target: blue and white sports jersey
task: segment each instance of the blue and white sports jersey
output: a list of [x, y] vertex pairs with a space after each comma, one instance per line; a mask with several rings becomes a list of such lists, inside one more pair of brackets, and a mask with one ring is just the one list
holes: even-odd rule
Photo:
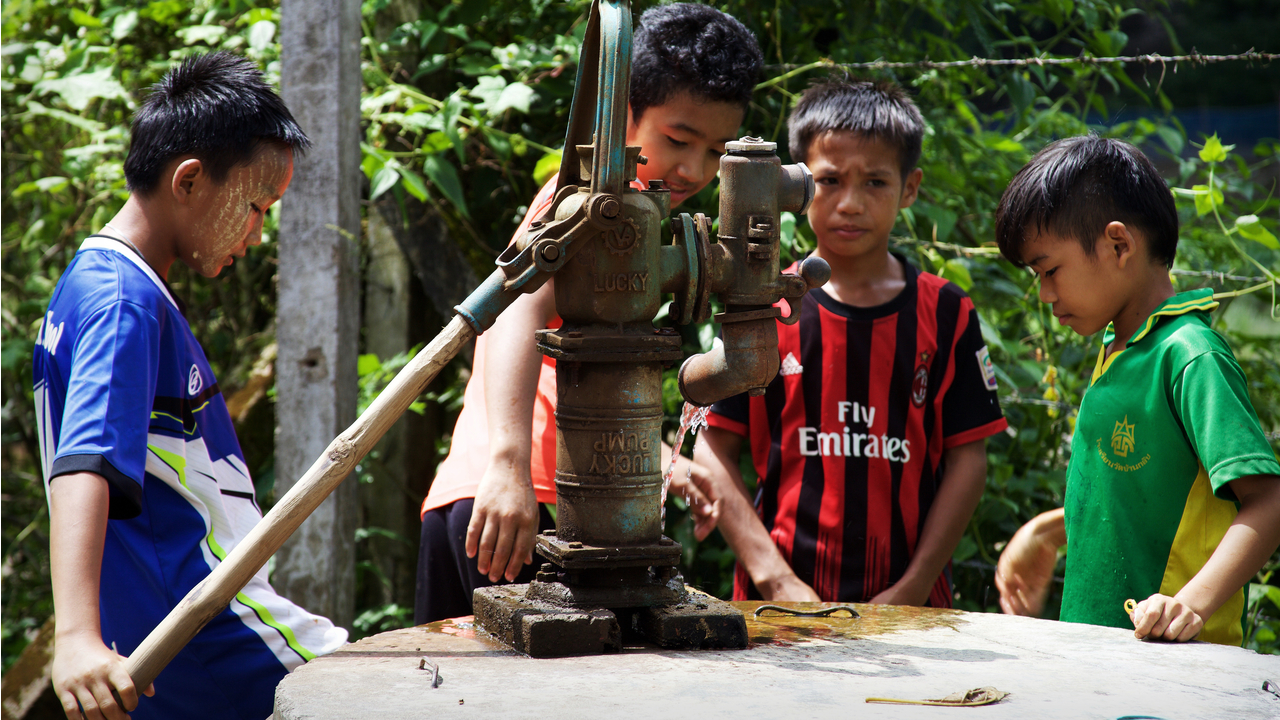
[[[111, 496], [100, 592], [103, 641], [127, 657], [178, 602], [226, 556], [262, 517], [226, 406], [203, 352], [168, 287], [134, 251], [110, 237], [89, 236], [57, 285], [37, 338], [34, 361], [35, 398], [45, 484], [61, 475], [88, 470], [108, 479]], [[271, 713], [275, 687], [286, 673], [311, 658], [331, 651], [346, 641], [346, 631], [278, 596], [269, 584], [264, 567], [220, 615], [210, 622], [157, 678], [155, 698], [143, 697], [133, 718], [242, 718], [260, 720]]]

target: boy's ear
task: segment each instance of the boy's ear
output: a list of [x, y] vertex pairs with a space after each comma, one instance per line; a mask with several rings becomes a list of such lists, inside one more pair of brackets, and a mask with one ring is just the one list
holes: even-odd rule
[[1125, 223], [1118, 221], [1111, 221], [1104, 229], [1103, 236], [1104, 250], [1107, 256], [1114, 258], [1119, 268], [1124, 269], [1129, 261], [1137, 255], [1139, 241], [1133, 232]]
[[171, 190], [173, 197], [183, 206], [190, 204], [196, 186], [208, 177], [201, 161], [196, 158], [189, 158], [179, 163], [171, 175]]
[[906, 178], [903, 184], [903, 189], [899, 209], [907, 208], [914, 204], [918, 196], [918, 192], [923, 176], [922, 169], [917, 167], [907, 174]]

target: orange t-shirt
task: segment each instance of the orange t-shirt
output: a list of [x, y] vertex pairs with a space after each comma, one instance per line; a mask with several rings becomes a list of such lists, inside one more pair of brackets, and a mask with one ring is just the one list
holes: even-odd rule
[[[485, 406], [484, 379], [487, 343], [485, 334], [476, 339], [472, 373], [464, 393], [463, 406], [453, 432], [449, 454], [441, 464], [422, 507], [422, 514], [462, 499], [474, 498], [481, 478], [487, 468], [489, 460], [488, 426]], [[533, 411], [533, 431], [531, 451], [531, 476], [537, 500], [541, 503], [555, 503], [556, 430], [555, 425], [556, 388], [555, 360], [544, 356], [540, 369]], [[513, 237], [513, 242], [527, 231], [529, 225], [549, 208], [554, 198], [556, 177], [552, 177], [539, 191]], [[559, 327], [561, 321], [557, 316], [547, 326], [552, 328]], [[632, 187], [643, 189], [642, 184], [633, 181]]]
[[[423, 503], [422, 514], [457, 501], [475, 497], [479, 482], [487, 468], [490, 457], [484, 387], [487, 335], [482, 334], [476, 340], [472, 370], [464, 394], [463, 404], [451, 439], [450, 452], [438, 467], [436, 476]], [[556, 497], [554, 484], [556, 449], [554, 414], [556, 393], [555, 360], [544, 356], [540, 367], [533, 413], [533, 429], [531, 461], [531, 475], [537, 500], [541, 503], [555, 503]], [[540, 190], [512, 238], [512, 242], [524, 234], [532, 221], [542, 215], [553, 201], [557, 177], [553, 176]], [[548, 325], [559, 326], [560, 322], [557, 317]]]

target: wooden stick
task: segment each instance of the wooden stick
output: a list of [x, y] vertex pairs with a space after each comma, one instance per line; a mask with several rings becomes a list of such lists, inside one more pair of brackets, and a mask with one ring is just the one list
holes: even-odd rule
[[127, 659], [126, 667], [138, 691], [147, 688], [174, 657], [209, 621], [221, 613], [284, 542], [342, 481], [453, 357], [463, 345], [475, 336], [474, 330], [456, 314], [438, 336], [403, 368], [353, 425], [332, 441], [324, 453], [295, 485], [206, 578], [194, 587]]

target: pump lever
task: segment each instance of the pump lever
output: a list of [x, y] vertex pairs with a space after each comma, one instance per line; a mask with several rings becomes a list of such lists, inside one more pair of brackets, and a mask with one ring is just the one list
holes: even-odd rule
[[810, 256], [801, 261], [796, 274], [783, 273], [782, 277], [785, 283], [781, 296], [787, 303], [789, 307], [788, 315], [778, 317], [779, 321], [786, 325], [794, 325], [800, 318], [799, 303], [807, 292], [812, 289], [821, 287], [829, 281], [831, 276], [831, 269], [829, 265], [824, 259], [814, 256]]

